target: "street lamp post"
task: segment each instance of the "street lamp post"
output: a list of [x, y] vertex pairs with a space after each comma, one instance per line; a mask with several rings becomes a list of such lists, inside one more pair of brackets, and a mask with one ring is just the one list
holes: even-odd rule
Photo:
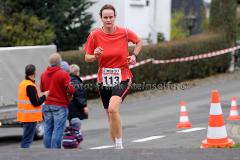
[[186, 24], [189, 34], [188, 33], [189, 36], [192, 35], [192, 29], [194, 28], [196, 20], [196, 16], [194, 15], [187, 15], [185, 18]]

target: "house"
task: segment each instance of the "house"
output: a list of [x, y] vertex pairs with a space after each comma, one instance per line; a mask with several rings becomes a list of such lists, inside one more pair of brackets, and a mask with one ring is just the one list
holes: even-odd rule
[[[94, 0], [95, 4], [89, 8], [89, 12], [91, 12], [95, 21], [93, 28], [98, 27], [102, 25], [99, 16], [99, 11], [101, 7], [105, 4], [112, 4], [115, 8], [117, 13], [116, 24], [122, 26], [132, 29], [135, 32], [147, 43], [157, 43], [157, 37], [158, 33], [162, 33], [166, 40], [170, 40], [171, 26], [171, 20], [172, 10], [177, 9], [181, 5], [176, 2], [182, 0]], [[192, 3], [196, 8], [199, 3]], [[201, 1], [203, 0], [193, 0], [195, 1]]]

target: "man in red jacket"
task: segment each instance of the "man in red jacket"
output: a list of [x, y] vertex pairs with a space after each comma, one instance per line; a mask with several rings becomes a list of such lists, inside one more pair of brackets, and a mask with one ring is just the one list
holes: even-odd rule
[[40, 87], [42, 92], [49, 90], [51, 92], [50, 93], [46, 100], [44, 105], [43, 105], [44, 127], [44, 137], [43, 141], [45, 148], [61, 148], [61, 142], [62, 138], [66, 120], [67, 120], [68, 111], [67, 107], [69, 103], [67, 94], [73, 94], [74, 92], [74, 88], [71, 84], [71, 82], [69, 74], [65, 71], [60, 68], [61, 61], [62, 59], [60, 55], [61, 54], [55, 53], [51, 55], [50, 54], [49, 60], [50, 66], [42, 73], [41, 78]]

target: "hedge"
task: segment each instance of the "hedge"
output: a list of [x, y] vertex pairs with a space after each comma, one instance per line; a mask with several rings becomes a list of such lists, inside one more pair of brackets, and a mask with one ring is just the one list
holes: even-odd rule
[[[163, 84], [168, 82], [175, 83], [196, 78], [201, 78], [209, 76], [217, 73], [221, 73], [226, 71], [229, 67], [230, 62], [231, 58], [230, 54], [227, 54], [219, 56], [190, 62], [183, 62], [167, 64], [155, 64], [149, 63], [132, 69], [133, 75], [134, 75], [133, 82], [136, 84]], [[208, 33], [190, 37], [186, 39], [176, 41], [166, 42], [160, 43], [160, 44], [144, 46], [140, 55], [138, 61], [144, 60], [149, 58], [153, 58], [157, 60], [163, 60], [175, 58], [178, 58], [196, 55], [224, 49], [229, 47], [229, 44], [226, 39], [224, 35], [218, 34]], [[81, 69], [81, 76], [97, 73], [97, 62], [89, 63], [84, 62], [84, 56], [83, 51], [69, 51], [67, 52], [61, 52], [63, 59], [67, 61], [71, 64], [74, 63], [80, 65]], [[98, 92], [95, 86], [96, 82], [96, 79], [93, 80], [85, 81], [86, 86], [87, 84], [89, 98], [98, 96]], [[132, 88], [132, 92], [146, 89], [144, 88]], [[132, 52], [132, 48], [130, 48], [130, 53]], [[88, 88], [91, 86], [93, 88]]]

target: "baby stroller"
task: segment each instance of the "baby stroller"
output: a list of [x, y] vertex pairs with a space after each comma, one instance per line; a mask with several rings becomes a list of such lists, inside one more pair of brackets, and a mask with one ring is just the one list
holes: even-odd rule
[[62, 139], [62, 144], [65, 149], [69, 149], [78, 148], [80, 147], [80, 144], [83, 140], [83, 138], [79, 131], [79, 128], [71, 126], [69, 126], [64, 130], [63, 141]]

